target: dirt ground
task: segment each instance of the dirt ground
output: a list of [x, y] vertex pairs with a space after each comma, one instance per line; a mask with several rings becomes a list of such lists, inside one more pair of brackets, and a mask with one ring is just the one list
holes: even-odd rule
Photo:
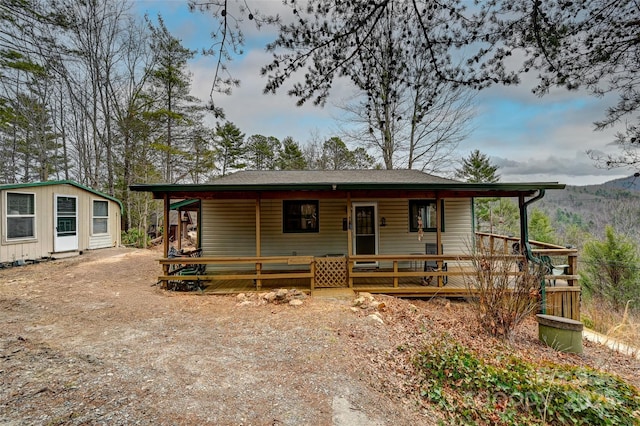
[[[398, 348], [417, 347], [445, 330], [478, 350], [496, 350], [501, 344], [477, 334], [470, 308], [464, 303], [435, 300], [424, 302], [376, 296], [376, 304], [354, 309], [352, 300], [305, 298], [299, 306], [266, 302], [256, 296], [250, 297], [200, 295], [165, 291], [154, 285], [160, 270], [156, 251], [117, 248], [87, 252], [80, 257], [0, 270], [0, 425], [46, 424], [110, 424], [313, 425], [428, 425], [437, 423], [438, 415], [418, 397], [418, 386], [407, 351]], [[586, 342], [584, 356], [559, 354], [536, 341], [534, 324], [531, 320], [512, 341], [509, 348], [529, 358], [588, 365], [612, 371], [639, 387], [640, 362]]]

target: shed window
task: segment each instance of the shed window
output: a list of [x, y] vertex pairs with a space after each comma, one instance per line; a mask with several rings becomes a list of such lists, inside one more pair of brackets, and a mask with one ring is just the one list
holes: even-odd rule
[[283, 203], [283, 233], [296, 233], [319, 232], [318, 207], [318, 200], [285, 200]]
[[[428, 232], [435, 232], [437, 229], [437, 205], [436, 200], [409, 200], [409, 216], [410, 232], [418, 232], [418, 218], [422, 218], [423, 231]], [[444, 231], [444, 202], [440, 204], [441, 210], [441, 220], [440, 227], [441, 231]]]
[[31, 239], [35, 238], [35, 194], [29, 193], [14, 193], [8, 192], [6, 195], [6, 218], [7, 240], [27, 239]]
[[108, 202], [100, 200], [93, 200], [93, 205], [92, 234], [104, 234], [108, 233]]

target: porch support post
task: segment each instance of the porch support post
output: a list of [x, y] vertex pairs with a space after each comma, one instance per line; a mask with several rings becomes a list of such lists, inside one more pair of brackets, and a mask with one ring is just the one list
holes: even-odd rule
[[164, 203], [163, 226], [163, 243], [164, 257], [167, 258], [168, 256], [170, 244], [169, 238], [170, 222], [170, 198], [168, 193], [165, 193], [163, 199], [164, 197]]
[[256, 256], [259, 257], [261, 256], [261, 205], [260, 196], [256, 199], [255, 212], [255, 222], [256, 244]]
[[[168, 258], [169, 248], [170, 244], [169, 239], [170, 217], [170, 197], [168, 193], [165, 193], [163, 197], [164, 199], [164, 204], [163, 208], [164, 212], [163, 223], [163, 250], [164, 258]], [[163, 271], [163, 275], [168, 277], [169, 273], [169, 264], [162, 264]], [[167, 287], [169, 281], [163, 281], [163, 287]]]
[[[256, 245], [256, 257], [261, 257], [261, 202], [260, 195], [259, 193], [256, 199], [255, 214], [255, 223]], [[256, 272], [257, 276], [256, 283], [256, 290], [260, 290], [261, 288], [262, 281], [260, 277], [261, 273], [261, 268], [262, 264], [258, 261], [256, 264]]]
[[352, 267], [354, 266], [350, 260], [351, 255], [353, 251], [353, 243], [352, 239], [353, 235], [352, 226], [353, 228], [351, 213], [352, 215], [352, 209], [351, 192], [347, 192], [347, 239], [348, 237], [347, 246], [348, 247], [347, 254], [347, 264], [348, 284], [349, 288], [353, 288]]
[[186, 222], [187, 221], [183, 222], [182, 217], [182, 211], [178, 209], [177, 212], [178, 217], [177, 236], [177, 248], [179, 251], [182, 250], [182, 241], [183, 235], [186, 235], [186, 233], [183, 233], [183, 228], [186, 228]]
[[[442, 235], [441, 231], [442, 217], [442, 200], [439, 192], [436, 192], [436, 245], [437, 249], [436, 250], [437, 254], [442, 255]], [[437, 279], [437, 286], [442, 288], [443, 284], [443, 276], [438, 274]], [[443, 262], [439, 259], [437, 262], [437, 267], [438, 271], [442, 271]]]

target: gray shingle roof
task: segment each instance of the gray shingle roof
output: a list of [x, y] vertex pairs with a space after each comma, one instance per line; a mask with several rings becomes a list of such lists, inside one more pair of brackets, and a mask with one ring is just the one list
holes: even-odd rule
[[346, 183], [359, 184], [410, 184], [453, 183], [460, 182], [455, 180], [435, 176], [416, 170], [339, 170], [335, 171], [242, 171], [212, 180], [210, 184], [229, 185], [253, 185], [257, 184], [266, 185], [295, 184], [342, 184]]
[[199, 197], [201, 193], [257, 191], [329, 191], [333, 190], [348, 191], [364, 190], [381, 191], [423, 191], [427, 190], [444, 191], [456, 191], [458, 197], [487, 196], [512, 196], [516, 193], [532, 194], [536, 191], [550, 189], [563, 189], [566, 185], [555, 182], [507, 183], [467, 183], [435, 176], [416, 170], [341, 170], [337, 171], [243, 171], [215, 179], [206, 184], [148, 184], [130, 185], [131, 190], [152, 192], [157, 199], [165, 194], [172, 194], [179, 198]]

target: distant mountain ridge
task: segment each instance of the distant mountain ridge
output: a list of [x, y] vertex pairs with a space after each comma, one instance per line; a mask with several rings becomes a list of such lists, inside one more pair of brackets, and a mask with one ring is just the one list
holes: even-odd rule
[[532, 207], [541, 209], [551, 218], [552, 224], [560, 236], [566, 236], [566, 231], [569, 225], [574, 224], [598, 238], [602, 238], [607, 225], [613, 226], [616, 232], [629, 236], [640, 242], [640, 176], [631, 176], [613, 180], [597, 185], [575, 186], [567, 185], [566, 190], [559, 190], [547, 191], [543, 199], [533, 204]]
[[604, 187], [617, 189], [626, 190], [640, 191], [640, 176], [633, 175], [628, 177], [611, 180], [600, 185]]

